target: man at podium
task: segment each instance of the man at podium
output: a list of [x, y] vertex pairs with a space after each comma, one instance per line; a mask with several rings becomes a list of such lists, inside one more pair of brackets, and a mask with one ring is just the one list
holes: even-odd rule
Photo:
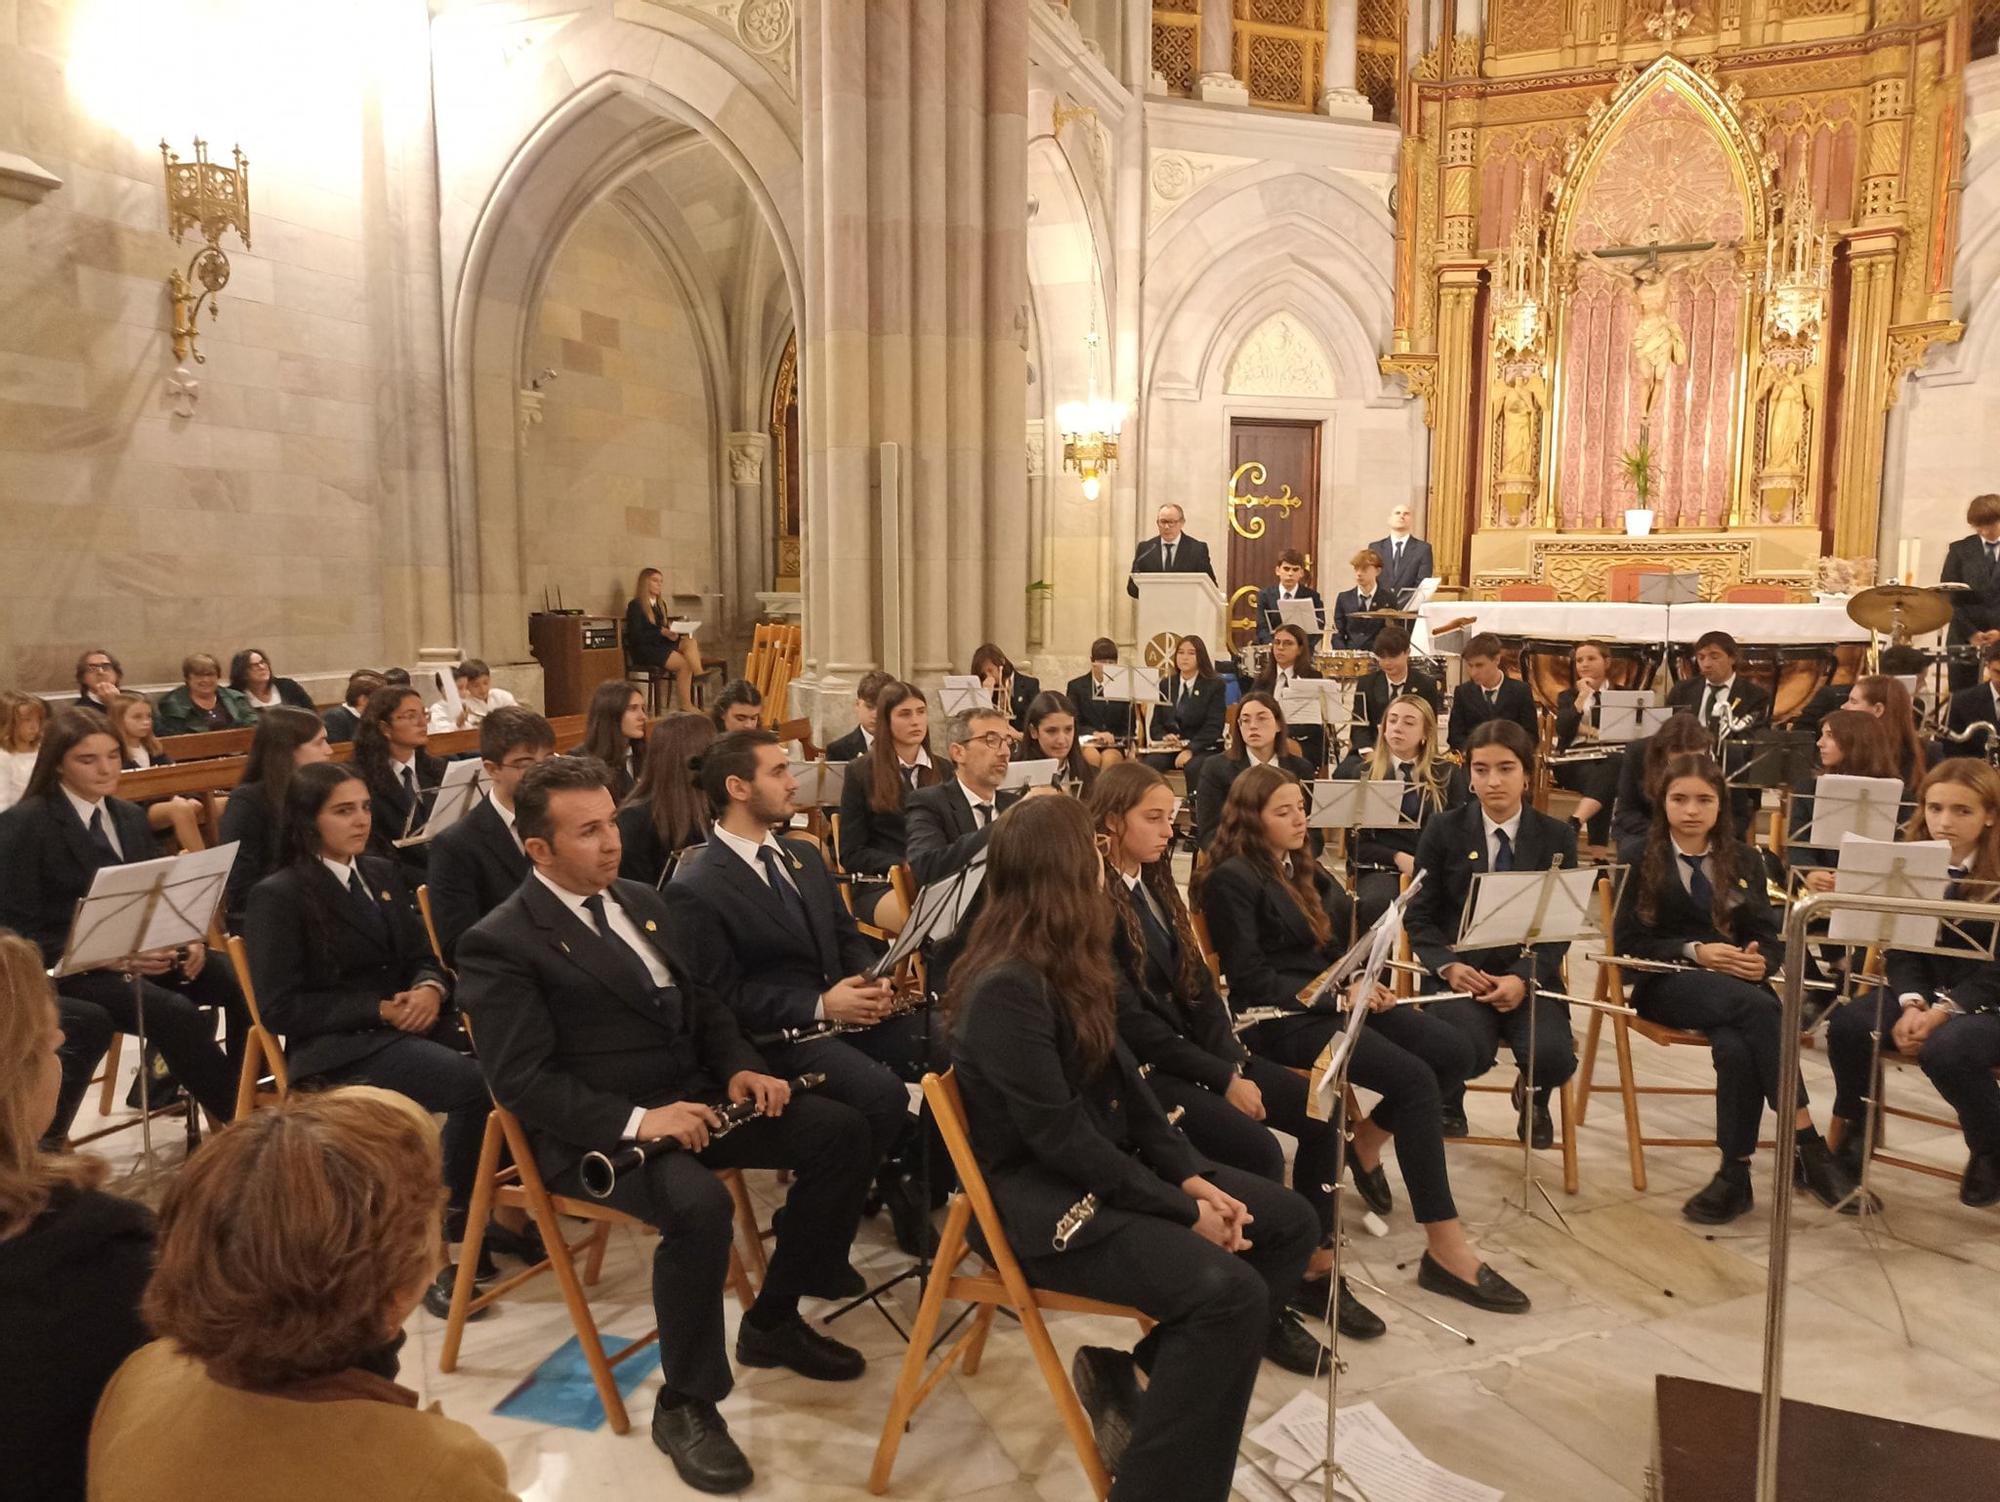
[[[1211, 581], [1216, 581], [1207, 544], [1184, 534], [1184, 513], [1180, 505], [1169, 503], [1161, 506], [1156, 516], [1157, 537], [1142, 542], [1136, 551], [1130, 574], [1151, 573], [1175, 573], [1206, 574]], [[1128, 595], [1135, 599], [1140, 596], [1136, 579], [1128, 576]]]

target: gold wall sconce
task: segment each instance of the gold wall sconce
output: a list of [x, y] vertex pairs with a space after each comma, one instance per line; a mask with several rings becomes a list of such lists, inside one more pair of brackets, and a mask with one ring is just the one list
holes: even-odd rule
[[173, 309], [172, 347], [177, 360], [206, 363], [198, 345], [198, 314], [206, 303], [212, 320], [217, 316], [217, 295], [230, 279], [230, 263], [219, 243], [224, 233], [234, 229], [246, 250], [251, 244], [247, 159], [238, 147], [233, 148], [235, 168], [209, 162], [206, 141], [194, 139], [194, 161], [185, 162], [161, 140], [168, 205], [168, 228], [176, 244], [180, 244], [187, 229], [197, 229], [204, 243], [193, 255], [185, 272], [171, 270], [169, 280]]

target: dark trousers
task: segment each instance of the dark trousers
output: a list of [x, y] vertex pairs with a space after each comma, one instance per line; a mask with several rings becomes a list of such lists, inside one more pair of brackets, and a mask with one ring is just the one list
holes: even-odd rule
[[1826, 1048], [1836, 1090], [1833, 1113], [1857, 1129], [1866, 1121], [1868, 1098], [1872, 1089], [1872, 1066], [1875, 1054], [1874, 1032], [1880, 1030], [1885, 1051], [1895, 1050], [1888, 1034], [1900, 1016], [1900, 1004], [1883, 986], [1863, 995], [1835, 1007], [1827, 1019]]
[[2000, 1082], [1996, 1082], [1992, 1071], [2000, 1065], [2000, 1014], [1981, 1013], [1950, 1017], [1921, 1046], [1918, 1061], [1929, 1079], [1958, 1115], [1969, 1149], [1976, 1154], [2000, 1154]]
[[311, 1077], [314, 1084], [367, 1084], [405, 1095], [426, 1111], [445, 1114], [441, 1143], [443, 1176], [450, 1210], [462, 1212], [469, 1204], [492, 1100], [476, 1060], [445, 1043], [414, 1034], [401, 1034], [367, 1057]]
[[874, 1165], [879, 1165], [904, 1134], [909, 1120], [910, 1103], [903, 1072], [924, 1059], [924, 1029], [930, 1014], [920, 1012], [909, 1017], [893, 1019], [861, 1032], [797, 1043], [769, 1045], [762, 1050], [773, 1073], [789, 1078], [807, 1072], [825, 1073], [827, 1081], [815, 1093], [851, 1107], [866, 1117], [870, 1132]]
[[[1464, 1034], [1472, 1044], [1473, 1066], [1464, 1079], [1478, 1078], [1494, 1067], [1503, 1041], [1525, 1076], [1529, 1068], [1530, 1036], [1533, 1032], [1533, 1077], [1537, 1094], [1543, 1094], [1565, 1083], [1576, 1070], [1576, 1053], [1567, 1003], [1547, 996], [1536, 997], [1532, 1026], [1528, 1002], [1504, 1013], [1481, 1001], [1460, 998], [1425, 1007], [1427, 1013]], [[1445, 1089], [1444, 1104], [1463, 1110], [1464, 1086], [1462, 1079], [1455, 1090]]]
[[[795, 1096], [780, 1117], [752, 1119], [697, 1155], [671, 1148], [650, 1159], [641, 1171], [620, 1175], [608, 1203], [661, 1231], [653, 1262], [653, 1297], [666, 1387], [686, 1396], [719, 1403], [734, 1383], [724, 1340], [723, 1296], [734, 1229], [734, 1201], [712, 1170], [719, 1168], [790, 1168], [795, 1173], [761, 1295], [781, 1300], [829, 1293], [847, 1273], [848, 1255], [871, 1173], [869, 1124], [856, 1110], [815, 1093]], [[577, 1169], [559, 1174], [549, 1186], [558, 1193], [581, 1194]]]
[[47, 1126], [46, 1142], [52, 1145], [67, 1136], [99, 1062], [107, 1052], [111, 1038], [118, 1029], [103, 1007], [60, 994], [57, 999], [64, 1040], [58, 1051], [61, 1077], [56, 1111]]
[[1159, 1322], [1133, 1352], [1150, 1379], [1112, 1492], [1112, 1502], [1225, 1502], [1230, 1494], [1237, 1448], [1271, 1322], [1299, 1283], [1321, 1233], [1312, 1209], [1298, 1196], [1255, 1175], [1220, 1166], [1207, 1177], [1249, 1208], [1251, 1249], [1239, 1254], [1226, 1253], [1184, 1225], [1158, 1217], [1138, 1217], [1085, 1247], [1021, 1257], [1028, 1281], [1036, 1287], [1134, 1306]]
[[1364, 932], [1373, 925], [1396, 899], [1401, 889], [1400, 873], [1390, 870], [1373, 870], [1358, 873], [1356, 881], [1356, 933]]
[[[1425, 1224], [1455, 1219], [1458, 1213], [1450, 1190], [1441, 1123], [1441, 1101], [1446, 1091], [1460, 1092], [1473, 1062], [1471, 1046], [1459, 1031], [1413, 1007], [1401, 1007], [1369, 1017], [1356, 1046], [1349, 1072], [1350, 1083], [1381, 1095], [1370, 1119], [1392, 1135], [1415, 1220]], [[1282, 1065], [1309, 1069], [1345, 1018], [1327, 1014], [1260, 1024], [1246, 1033], [1245, 1040], [1256, 1052]]]
[[1149, 1082], [1165, 1108], [1185, 1107], [1179, 1127], [1201, 1154], [1228, 1166], [1280, 1184], [1284, 1183], [1284, 1157], [1273, 1131], [1282, 1131], [1298, 1140], [1293, 1167], [1293, 1188], [1314, 1208], [1324, 1239], [1332, 1230], [1332, 1186], [1336, 1123], [1312, 1118], [1307, 1111], [1308, 1080], [1268, 1059], [1253, 1056], [1244, 1067], [1245, 1077], [1260, 1090], [1266, 1113], [1262, 1123], [1244, 1114], [1220, 1094], [1189, 1080], [1155, 1071]]
[[[145, 1034], [182, 1085], [218, 1120], [227, 1122], [233, 1114], [241, 1057], [247, 1035], [248, 1015], [228, 962], [211, 953], [193, 982], [174, 974], [142, 979]], [[110, 971], [94, 971], [63, 978], [56, 983], [59, 995], [100, 1009], [116, 1031], [137, 1035], [140, 1030], [133, 983]], [[221, 1008], [227, 1020], [228, 1052], [216, 1044], [214, 1020], [204, 1014], [204, 1008]]]
[[1561, 765], [1553, 769], [1554, 779], [1558, 786], [1588, 798], [1596, 799], [1601, 805], [1600, 811], [1588, 821], [1587, 834], [1593, 844], [1604, 844], [1609, 835], [1612, 810], [1623, 766], [1623, 753], [1614, 753], [1601, 759]]
[[[1665, 1026], [1701, 1032], [1709, 1038], [1716, 1075], [1716, 1133], [1718, 1146], [1727, 1161], [1747, 1160], [1754, 1154], [1766, 1102], [1775, 1109], [1782, 1047], [1781, 1004], [1770, 988], [1712, 971], [1642, 976], [1633, 987], [1632, 1002], [1641, 1016]], [[1799, 1081], [1797, 1103], [1802, 1109], [1808, 1102], [1803, 1080]]]

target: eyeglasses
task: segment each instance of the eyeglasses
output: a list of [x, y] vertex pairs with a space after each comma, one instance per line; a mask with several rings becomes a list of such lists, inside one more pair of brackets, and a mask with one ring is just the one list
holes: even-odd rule
[[970, 741], [986, 746], [990, 750], [1010, 749], [1012, 742], [1012, 738], [1000, 732], [991, 732], [970, 737]]

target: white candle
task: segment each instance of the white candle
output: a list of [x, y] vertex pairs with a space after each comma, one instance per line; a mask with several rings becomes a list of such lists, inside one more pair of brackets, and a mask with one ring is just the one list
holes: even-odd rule
[[1923, 540], [1920, 536], [1908, 539], [1910, 551], [1909, 562], [1909, 571], [1906, 581], [1911, 584], [1917, 583], [1921, 570], [1921, 557], [1923, 546]]

